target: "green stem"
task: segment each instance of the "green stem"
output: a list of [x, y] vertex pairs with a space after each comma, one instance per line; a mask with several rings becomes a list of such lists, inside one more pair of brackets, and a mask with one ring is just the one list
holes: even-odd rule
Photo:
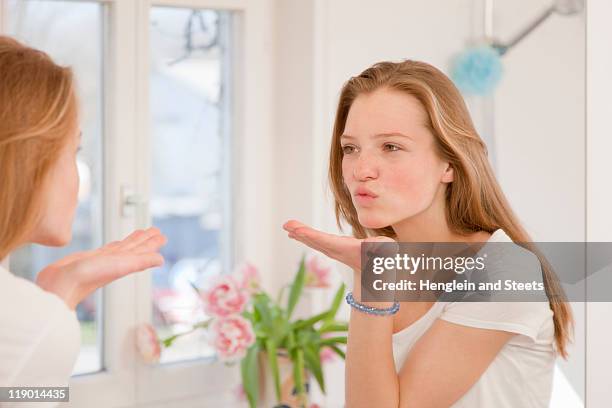
[[194, 324], [190, 330], [184, 332], [178, 333], [166, 338], [161, 340], [161, 342], [166, 348], [170, 347], [177, 338], [190, 334], [199, 329], [203, 328], [207, 328], [213, 319], [212, 318], [208, 319], [208, 320]]

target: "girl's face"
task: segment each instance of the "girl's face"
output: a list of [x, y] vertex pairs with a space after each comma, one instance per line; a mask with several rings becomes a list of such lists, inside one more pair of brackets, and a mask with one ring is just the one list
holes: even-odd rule
[[42, 216], [29, 241], [43, 245], [52, 246], [62, 246], [68, 244], [72, 237], [72, 225], [78, 201], [79, 178], [76, 158], [79, 148], [81, 136], [78, 130], [70, 136], [70, 140], [63, 148], [57, 161], [51, 169], [47, 179], [42, 198], [43, 202]]
[[445, 185], [453, 180], [452, 168], [437, 155], [435, 147], [434, 137], [426, 126], [427, 113], [416, 98], [404, 92], [382, 88], [368, 94], [361, 94], [354, 101], [350, 109], [341, 140], [343, 155], [342, 165], [343, 179], [349, 190], [361, 225], [370, 229], [392, 226], [414, 217], [425, 216], [430, 209], [443, 205]]

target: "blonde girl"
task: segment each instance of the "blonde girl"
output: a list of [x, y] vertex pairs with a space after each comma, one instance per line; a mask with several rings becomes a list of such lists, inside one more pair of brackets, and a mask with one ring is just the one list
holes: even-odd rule
[[[504, 197], [488, 161], [486, 147], [476, 131], [461, 95], [454, 85], [441, 71], [426, 63], [408, 60], [400, 63], [384, 62], [376, 64], [346, 82], [341, 91], [331, 142], [329, 176], [338, 223], [345, 222], [352, 228], [353, 237], [343, 237], [318, 231], [292, 219], [284, 225], [290, 236], [350, 266], [354, 273], [353, 297], [356, 302], [381, 309], [391, 307], [391, 302], [360, 302], [360, 245], [363, 240], [413, 242], [505, 242], [509, 244], [531, 241]], [[437, 407], [548, 407], [556, 355], [566, 357], [572, 322], [571, 314], [552, 270], [534, 255], [531, 264], [540, 270], [550, 302], [471, 303], [467, 302], [404, 302], [396, 314], [379, 316], [351, 308], [346, 359], [346, 407], [432, 408]]]

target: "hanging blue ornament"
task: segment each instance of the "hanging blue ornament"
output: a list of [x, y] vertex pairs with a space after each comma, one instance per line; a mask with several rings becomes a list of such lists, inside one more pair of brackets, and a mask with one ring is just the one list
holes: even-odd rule
[[488, 95], [492, 93], [500, 81], [502, 76], [502, 66], [501, 57], [499, 51], [491, 46], [486, 45], [466, 49], [461, 53], [455, 57], [451, 69], [451, 77], [457, 87], [464, 93], [468, 95]]

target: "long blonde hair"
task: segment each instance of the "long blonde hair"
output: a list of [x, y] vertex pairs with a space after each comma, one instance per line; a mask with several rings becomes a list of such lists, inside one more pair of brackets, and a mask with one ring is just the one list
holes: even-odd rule
[[38, 222], [42, 213], [42, 191], [49, 172], [78, 123], [78, 111], [72, 69], [55, 64], [47, 54], [26, 46], [7, 36], [0, 36], [0, 259], [4, 258], [17, 246], [23, 243]]
[[491, 233], [500, 228], [504, 230], [513, 241], [531, 250], [539, 257], [542, 267], [545, 287], [554, 316], [555, 340], [557, 351], [562, 357], [567, 358], [567, 345], [573, 330], [573, 317], [557, 277], [548, 261], [537, 249], [513, 212], [496, 179], [488, 161], [486, 145], [477, 133], [461, 94], [449, 78], [436, 68], [423, 62], [408, 60], [401, 62], [380, 62], [347, 81], [341, 91], [336, 114], [330, 153], [329, 180], [335, 199], [335, 212], [339, 228], [343, 219], [352, 227], [353, 235], [358, 238], [380, 235], [396, 237], [392, 227], [370, 230], [363, 227], [360, 223], [349, 192], [343, 180], [342, 169], [343, 154], [340, 141], [352, 103], [360, 94], [369, 93], [381, 88], [386, 88], [407, 93], [416, 98], [427, 112], [428, 121], [427, 126], [434, 136], [438, 152], [442, 159], [449, 162], [454, 172], [454, 181], [448, 184], [445, 197], [447, 222], [453, 231], [462, 235], [483, 230]]

